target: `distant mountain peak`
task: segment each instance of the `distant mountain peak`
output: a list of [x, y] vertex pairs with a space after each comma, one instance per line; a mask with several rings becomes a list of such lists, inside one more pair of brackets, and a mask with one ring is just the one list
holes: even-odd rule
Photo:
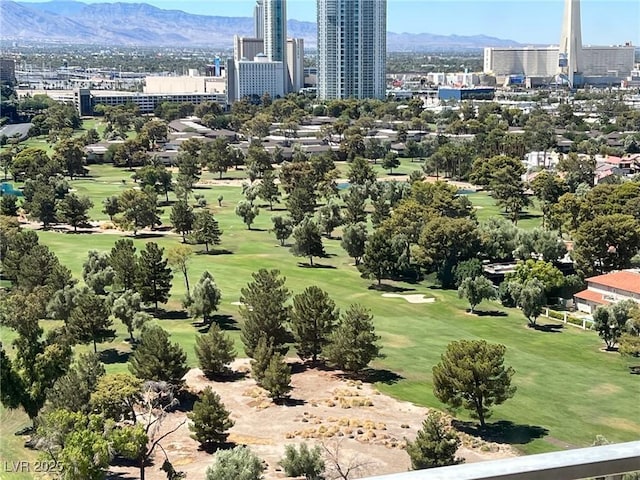
[[[0, 38], [10, 40], [116, 45], [178, 46], [208, 46], [212, 48], [231, 49], [234, 35], [253, 35], [253, 19], [249, 17], [227, 17], [190, 14], [180, 10], [167, 10], [144, 3], [88, 3], [72, 0], [55, 0], [31, 3], [0, 0]], [[399, 33], [388, 32], [386, 48], [390, 51], [414, 51], [434, 49], [481, 48], [487, 46], [518, 46], [517, 42], [480, 35], [470, 36]], [[292, 19], [287, 23], [290, 37], [304, 38], [306, 47], [316, 48], [316, 24]]]

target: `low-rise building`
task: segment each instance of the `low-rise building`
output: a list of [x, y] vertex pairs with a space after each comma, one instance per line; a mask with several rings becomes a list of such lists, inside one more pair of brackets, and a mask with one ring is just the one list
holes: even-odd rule
[[631, 300], [640, 303], [640, 271], [632, 270], [623, 270], [585, 279], [588, 288], [574, 295], [575, 305], [578, 310], [587, 313], [592, 314], [598, 306], [603, 306], [625, 300]]

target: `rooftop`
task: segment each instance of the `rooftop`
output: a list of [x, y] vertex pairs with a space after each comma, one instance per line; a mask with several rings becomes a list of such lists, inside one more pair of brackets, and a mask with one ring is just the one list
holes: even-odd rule
[[640, 294], [640, 273], [629, 270], [620, 271], [588, 278], [585, 280], [590, 284], [596, 284], [618, 289], [633, 293]]

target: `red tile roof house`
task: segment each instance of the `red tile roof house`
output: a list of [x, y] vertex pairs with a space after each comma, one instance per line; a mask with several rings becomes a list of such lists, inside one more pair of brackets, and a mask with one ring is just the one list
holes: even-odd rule
[[587, 313], [592, 314], [599, 305], [606, 305], [620, 301], [629, 299], [640, 303], [640, 272], [631, 270], [623, 270], [616, 272], [597, 276], [586, 279], [587, 285], [587, 289], [577, 293], [574, 296], [576, 308], [580, 311]]

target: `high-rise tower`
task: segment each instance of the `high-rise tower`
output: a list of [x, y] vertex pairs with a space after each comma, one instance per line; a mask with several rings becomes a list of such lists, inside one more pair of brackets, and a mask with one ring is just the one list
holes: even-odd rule
[[256, 4], [254, 7], [254, 34], [255, 38], [260, 39], [264, 39], [264, 11], [263, 0], [256, 0]]
[[289, 78], [287, 66], [287, 27], [286, 0], [263, 0], [264, 16], [264, 52], [269, 60], [273, 62], [282, 62], [282, 72], [283, 82], [286, 91], [289, 82]]
[[318, 95], [320, 99], [349, 98], [384, 98], [386, 94], [385, 70], [386, 66], [386, 0], [317, 0], [318, 50]]
[[580, 77], [582, 73], [582, 46], [581, 25], [580, 0], [565, 0], [565, 5], [562, 32], [559, 48], [559, 73], [566, 76], [572, 88], [576, 82], [576, 76]]

